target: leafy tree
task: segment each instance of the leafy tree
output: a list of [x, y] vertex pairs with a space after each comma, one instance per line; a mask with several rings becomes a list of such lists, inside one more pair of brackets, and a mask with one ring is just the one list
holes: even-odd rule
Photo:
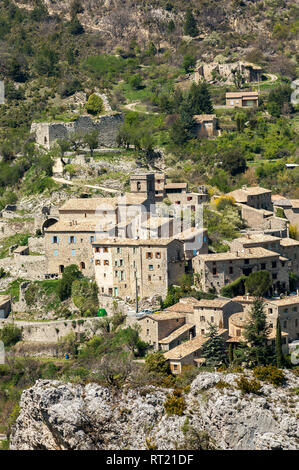
[[188, 54], [184, 56], [183, 60], [182, 65], [186, 73], [190, 73], [193, 69], [195, 67], [196, 61], [195, 57], [191, 55]]
[[74, 16], [69, 23], [69, 30], [72, 35], [79, 35], [84, 33], [84, 28], [77, 17], [78, 16]]
[[5, 347], [9, 347], [12, 346], [22, 339], [22, 330], [13, 324], [6, 324], [0, 331], [0, 340], [3, 341]]
[[79, 279], [82, 278], [82, 274], [77, 265], [73, 264], [66, 267], [63, 272], [62, 277], [60, 281], [58, 292], [60, 300], [64, 300], [70, 297], [71, 295], [72, 285], [74, 281]]
[[103, 102], [102, 98], [95, 93], [94, 93], [90, 95], [87, 102], [85, 106], [88, 113], [93, 115], [97, 115], [103, 112], [104, 108]]
[[93, 131], [84, 135], [83, 142], [89, 147], [90, 151], [90, 156], [93, 157], [93, 152], [99, 145], [99, 132], [96, 130]]
[[244, 172], [246, 168], [246, 160], [240, 150], [232, 148], [222, 151], [222, 153], [220, 157], [222, 161], [222, 168], [228, 172], [233, 176]]
[[56, 141], [60, 149], [61, 155], [63, 157], [65, 153], [65, 152], [70, 150], [70, 144], [69, 140], [65, 139], [59, 139]]
[[254, 366], [267, 364], [272, 356], [271, 348], [268, 345], [268, 336], [270, 328], [267, 322], [267, 318], [264, 309], [264, 305], [262, 299], [257, 297], [254, 301], [251, 309], [249, 312], [249, 321], [245, 326], [243, 335], [246, 340], [246, 358], [248, 366]]
[[132, 88], [136, 90], [141, 88], [142, 86], [142, 78], [140, 74], [133, 74], [129, 79], [129, 84]]
[[296, 290], [299, 283], [299, 278], [297, 274], [293, 272], [290, 272], [289, 275], [289, 281], [290, 291], [294, 291]]
[[197, 84], [193, 82], [186, 97], [181, 106], [181, 110], [187, 108], [190, 114], [194, 115], [203, 114], [209, 114], [213, 113], [213, 107], [210, 93], [208, 85], [205, 82]]
[[72, 299], [75, 305], [80, 309], [81, 315], [86, 316], [84, 317], [96, 316], [98, 309], [98, 288], [96, 283], [89, 280], [90, 279], [82, 278], [84, 279], [73, 280], [71, 288], [71, 293]]
[[40, 75], [45, 75], [50, 76], [55, 75], [57, 71], [58, 55], [54, 50], [46, 46], [43, 46], [38, 54], [37, 54], [35, 62], [35, 68], [36, 72]]
[[246, 278], [245, 283], [245, 288], [248, 293], [255, 296], [260, 297], [264, 296], [269, 290], [272, 284], [271, 276], [270, 275], [268, 271], [260, 270], [262, 271], [257, 271], [252, 273]]
[[227, 359], [226, 348], [225, 342], [223, 338], [219, 333], [217, 325], [209, 322], [209, 328], [208, 332], [205, 336], [208, 340], [204, 343], [201, 349], [201, 356], [206, 359], [206, 365], [214, 367], [219, 366], [227, 363]]
[[168, 375], [170, 372], [169, 364], [167, 360], [164, 357], [163, 352], [159, 351], [146, 355], [145, 362], [146, 366], [149, 371], [160, 375]]
[[279, 317], [277, 317], [276, 330], [275, 350], [276, 362], [277, 367], [280, 368], [283, 366], [284, 358], [282, 350], [282, 343], [281, 330], [281, 326]]
[[194, 37], [198, 35], [198, 30], [196, 21], [190, 8], [188, 10], [185, 17], [184, 30], [184, 34], [189, 36]]

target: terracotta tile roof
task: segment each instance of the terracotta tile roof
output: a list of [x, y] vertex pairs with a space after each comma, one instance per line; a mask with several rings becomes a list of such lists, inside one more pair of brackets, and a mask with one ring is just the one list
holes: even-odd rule
[[231, 300], [236, 302], [243, 303], [253, 303], [255, 299], [253, 296], [236, 296], [231, 299]]
[[195, 306], [196, 310], [198, 308], [204, 307], [213, 308], [221, 308], [231, 302], [231, 299], [224, 300], [220, 299], [201, 299]]
[[282, 238], [280, 241], [280, 245], [285, 247], [290, 246], [299, 246], [299, 241], [297, 240], [291, 239], [293, 238]]
[[252, 242], [257, 243], [257, 242], [261, 243], [266, 242], [275, 242], [280, 240], [280, 237], [278, 237], [270, 235], [258, 233], [256, 234], [249, 234], [238, 238], [233, 241], [237, 241], [241, 243], [248, 243]]
[[226, 195], [234, 197], [237, 203], [238, 202], [247, 202], [247, 199], [248, 195], [259, 195], [267, 193], [271, 193], [271, 190], [270, 190], [257, 186], [255, 187], [248, 187], [235, 190], [228, 193]]
[[[192, 339], [177, 346], [164, 354], [165, 359], [172, 360], [179, 360], [199, 350], [202, 346], [202, 345], [209, 339], [204, 336], [194, 336], [196, 337]], [[226, 332], [228, 330], [223, 329], [219, 330], [219, 335], [220, 335]]]
[[174, 319], [185, 319], [185, 314], [177, 312], [163, 312], [159, 313], [147, 315], [146, 316], [142, 318], [144, 318], [148, 317], [156, 321], [162, 321]]
[[183, 189], [187, 188], [187, 183], [169, 183], [165, 184], [164, 188], [167, 190], [168, 189]]
[[169, 312], [177, 312], [186, 314], [187, 313], [193, 313], [194, 310], [193, 309], [194, 305], [196, 305], [198, 301], [195, 299], [194, 298], [195, 302], [181, 302], [181, 301], [169, 307], [164, 311]]
[[299, 296], [297, 295], [291, 295], [293, 296], [288, 296], [281, 299], [277, 299], [269, 300], [267, 298], [266, 303], [269, 304], [274, 304], [274, 305], [279, 307], [280, 306], [294, 305], [299, 303]]
[[56, 223], [45, 229], [46, 234], [47, 233], [55, 233], [64, 232], [68, 233], [77, 232], [86, 232], [95, 233], [96, 230], [98, 225], [99, 225], [99, 221], [91, 221], [93, 220], [75, 222], [71, 221], [65, 221], [61, 220]]
[[254, 97], [258, 98], [258, 92], [253, 91], [240, 91], [238, 92], [227, 92], [226, 94], [226, 98], [236, 98], [241, 97], [239, 98]]
[[97, 240], [93, 245], [96, 246], [108, 245], [115, 246], [121, 245], [124, 246], [148, 246], [149, 248], [152, 246], [166, 246], [176, 241], [182, 243], [181, 241], [168, 238], [160, 238], [140, 239], [122, 238], [114, 237], [109, 238], [105, 238]]
[[59, 208], [59, 212], [64, 211], [95, 211], [98, 209], [110, 210], [114, 210], [116, 206], [116, 202], [117, 198], [111, 197], [113, 198], [73, 198], [69, 199]]
[[241, 259], [258, 258], [263, 258], [276, 256], [277, 257], [279, 256], [277, 252], [271, 251], [262, 247], [254, 247], [250, 248], [246, 248], [243, 250], [231, 252], [218, 253], [208, 254], [201, 254], [197, 255], [197, 259], [205, 261], [220, 261]]
[[160, 344], [168, 344], [170, 343], [184, 333], [192, 329], [196, 325], [192, 324], [184, 324], [184, 325], [177, 329], [168, 336], [159, 341]]

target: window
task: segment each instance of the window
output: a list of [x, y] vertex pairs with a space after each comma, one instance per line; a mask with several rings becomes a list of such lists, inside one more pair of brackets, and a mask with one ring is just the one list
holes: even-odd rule
[[141, 184], [138, 180], [137, 185], [137, 191], [140, 191], [141, 189]]
[[75, 256], [75, 251], [76, 250], [72, 249], [72, 256]]
[[286, 319], [283, 323], [283, 328], [287, 328], [287, 322]]
[[276, 268], [277, 267], [277, 263], [278, 262], [274, 261], [272, 263], [272, 268]]
[[52, 239], [52, 244], [58, 244], [59, 242], [59, 240], [57, 236], [53, 236]]
[[214, 323], [214, 316], [211, 316], [211, 323]]
[[151, 281], [152, 280], [152, 276], [150, 275], [148, 275], [148, 281]]
[[80, 269], [85, 269], [85, 264], [86, 263], [82, 262], [80, 264]]
[[269, 308], [268, 311], [269, 314], [272, 314], [273, 313], [273, 309], [271, 308]]
[[95, 241], [95, 237], [94, 236], [90, 236], [90, 243], [93, 243]]
[[229, 274], [233, 274], [233, 267], [230, 266], [229, 269]]
[[152, 252], [146, 252], [146, 259], [152, 259], [153, 255]]
[[112, 295], [113, 291], [112, 288], [109, 288], [108, 290], [108, 294], [111, 295]]
[[153, 265], [149, 265], [149, 270], [153, 271], [152, 270], [154, 269]]
[[177, 364], [173, 364], [173, 370], [178, 370], [178, 365]]
[[245, 259], [244, 262], [244, 264], [249, 264], [249, 259]]
[[104, 266], [109, 266], [109, 260], [104, 260]]
[[295, 327], [298, 327], [298, 319], [295, 319]]
[[205, 330], [203, 329], [201, 329], [201, 334], [204, 335], [205, 334]]
[[100, 247], [95, 247], [94, 251], [96, 252], [94, 253], [100, 253]]
[[149, 335], [149, 329], [147, 329], [146, 332], [147, 335]]
[[192, 199], [191, 195], [190, 197], [189, 195], [187, 198], [187, 201], [191, 201]]
[[205, 316], [200, 316], [200, 321], [204, 321], [203, 322], [205, 321]]
[[69, 236], [69, 244], [75, 244], [76, 242], [76, 237], [74, 236]]
[[266, 268], [266, 264], [265, 263], [261, 263], [261, 270], [265, 270]]
[[104, 253], [106, 253], [110, 250], [106, 247], [104, 247], [103, 250]]
[[236, 331], [236, 336], [239, 337], [241, 336], [241, 331], [242, 330], [238, 329]]
[[118, 271], [116, 269], [115, 273], [115, 277], [118, 277]]
[[213, 267], [213, 275], [217, 275], [217, 268], [215, 267]]
[[122, 250], [122, 248], [121, 247], [117, 247], [117, 253], [120, 254], [121, 254]]
[[156, 259], [161, 259], [161, 253], [160, 252], [156, 252]]
[[54, 256], [58, 256], [58, 250], [54, 250]]
[[122, 271], [120, 273], [120, 279], [121, 281], [125, 280], [125, 273], [126, 272]]
[[120, 259], [119, 262], [119, 266], [123, 266], [123, 259]]
[[272, 276], [272, 277], [275, 281], [277, 278], [277, 273], [273, 273]]

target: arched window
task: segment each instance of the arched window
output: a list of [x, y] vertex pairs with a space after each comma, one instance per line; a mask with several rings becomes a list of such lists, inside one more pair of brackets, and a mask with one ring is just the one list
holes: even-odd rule
[[141, 184], [138, 180], [137, 185], [137, 191], [140, 191], [141, 189]]

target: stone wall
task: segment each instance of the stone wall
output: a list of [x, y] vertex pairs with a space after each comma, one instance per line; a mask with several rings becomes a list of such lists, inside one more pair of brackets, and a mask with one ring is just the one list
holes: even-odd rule
[[99, 116], [96, 120], [88, 116], [81, 116], [73, 122], [63, 123], [64, 122], [56, 123], [32, 123], [31, 129], [31, 133], [35, 133], [36, 139], [36, 143], [49, 149], [54, 144], [57, 139], [65, 139], [72, 133], [88, 133], [97, 130], [99, 133], [99, 147], [113, 147], [117, 146], [116, 139], [120, 128], [123, 123], [123, 115], [120, 113], [116, 113]]
[[[64, 337], [72, 332], [77, 333], [85, 333], [88, 337], [97, 334], [101, 334], [101, 330], [99, 329], [100, 317], [94, 317], [96, 318], [91, 318], [75, 320], [61, 320], [46, 322], [42, 321], [40, 322], [36, 322], [14, 321], [14, 325], [22, 329], [22, 340], [27, 342], [38, 343], [44, 342], [49, 343], [56, 343]], [[0, 330], [6, 324], [10, 323], [11, 319], [0, 319]]]

